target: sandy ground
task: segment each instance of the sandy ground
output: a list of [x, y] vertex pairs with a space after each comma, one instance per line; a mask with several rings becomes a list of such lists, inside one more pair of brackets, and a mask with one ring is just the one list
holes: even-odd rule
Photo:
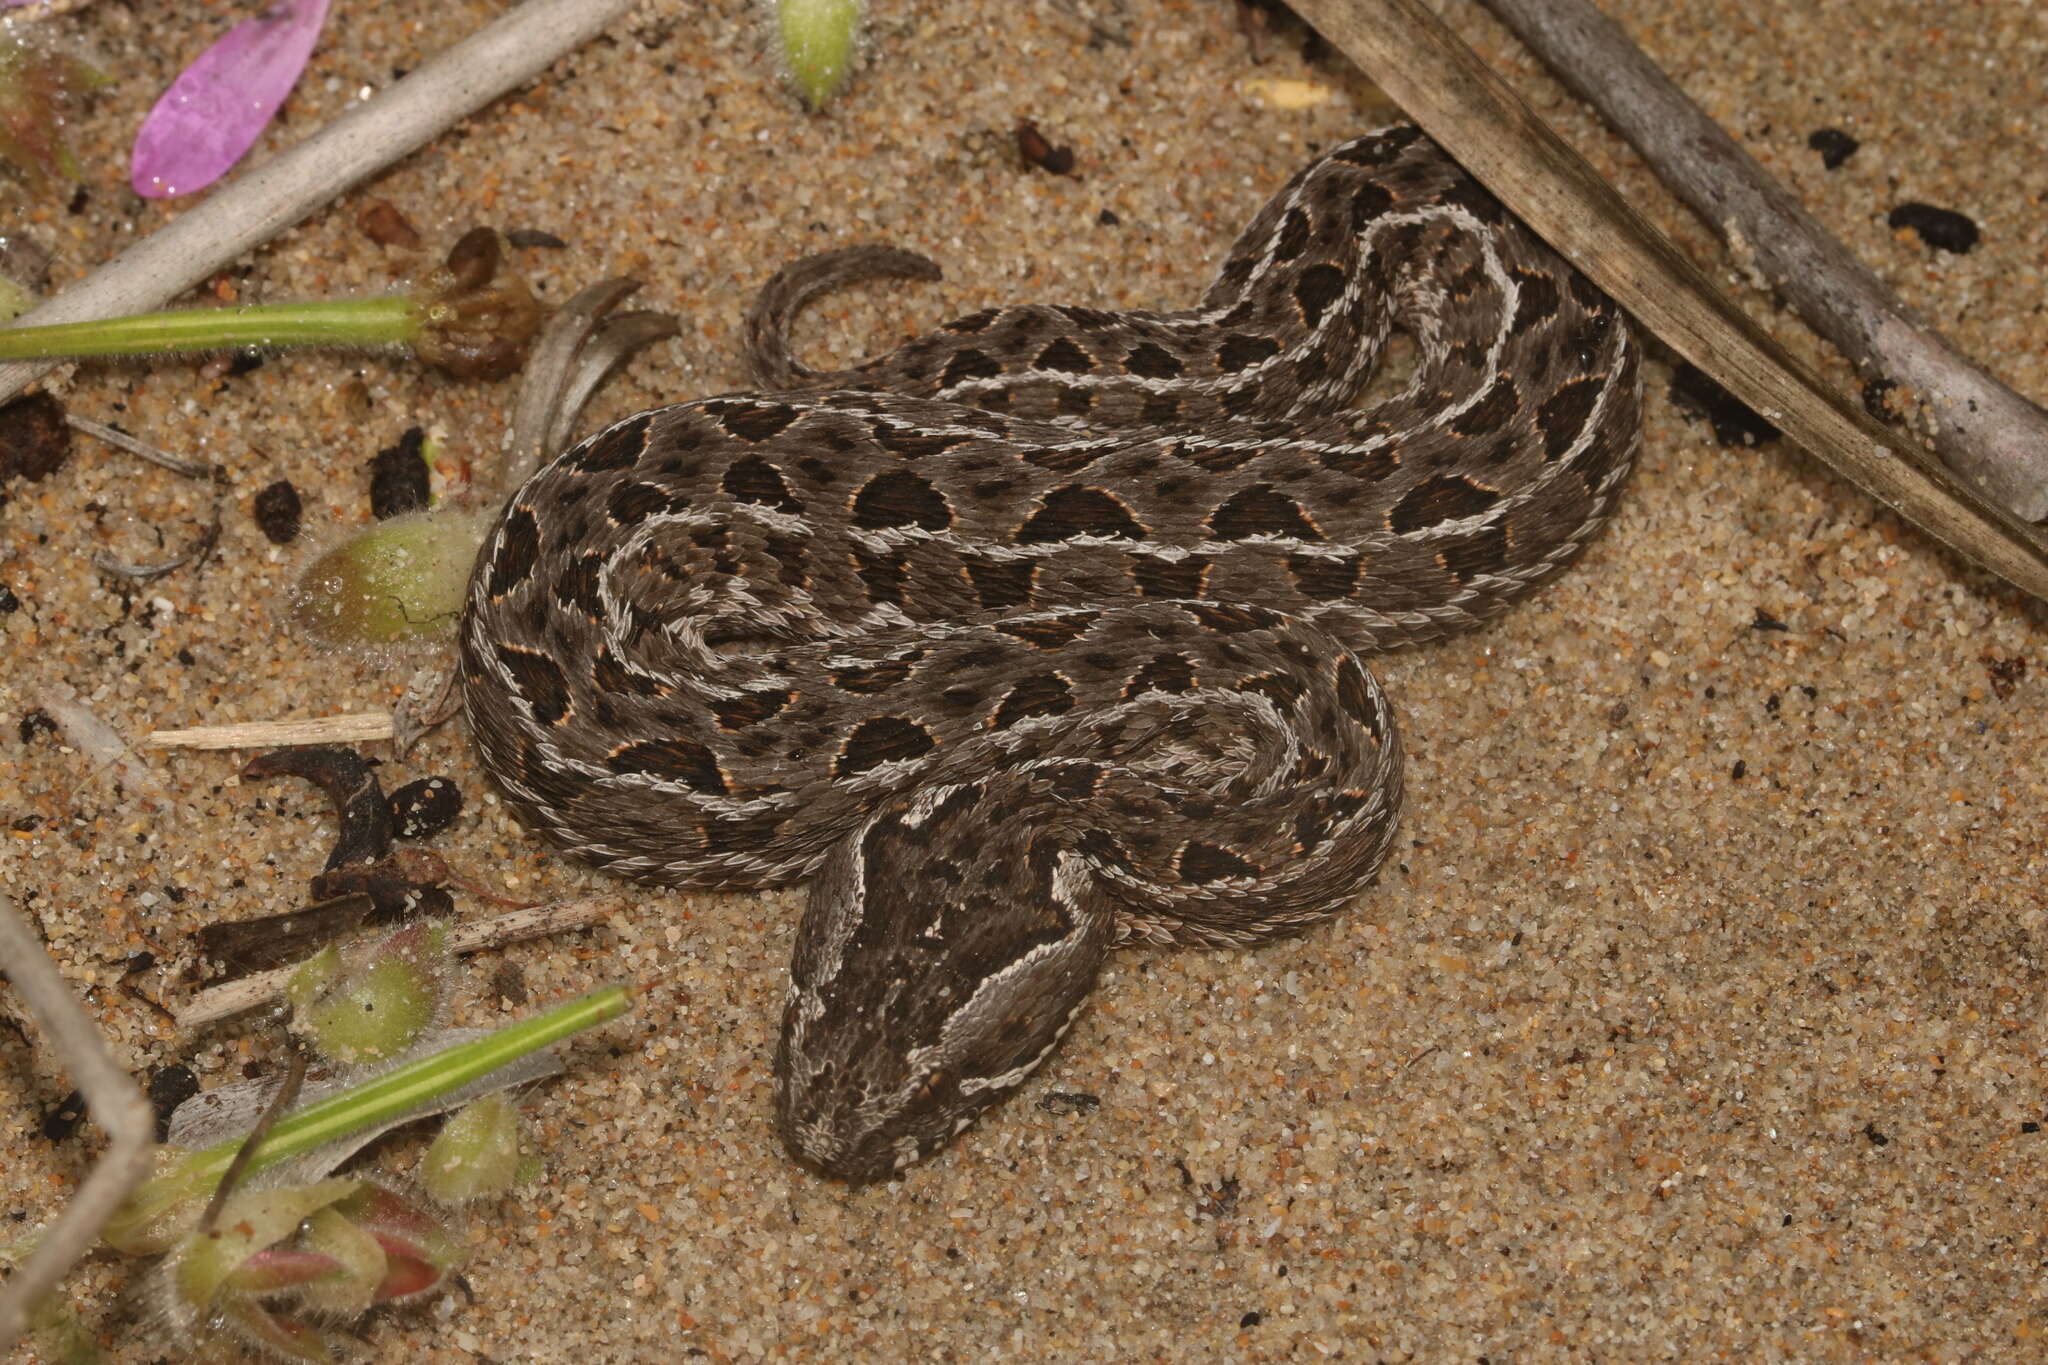
[[[2040, 617], [1792, 449], [1723, 450], [1669, 407], [1663, 361], [1651, 365], [1645, 458], [1617, 520], [1570, 575], [1485, 632], [1380, 662], [1409, 744], [1411, 799], [1396, 857], [1354, 911], [1300, 940], [1252, 952], [1124, 953], [1064, 1048], [1018, 1098], [899, 1183], [852, 1192], [792, 1167], [770, 1130], [769, 1064], [799, 899], [646, 894], [603, 929], [478, 960], [466, 1022], [516, 1014], [485, 981], [509, 964], [535, 1006], [623, 975], [665, 982], [527, 1101], [549, 1168], [542, 1186], [480, 1212], [465, 1296], [377, 1323], [376, 1354], [420, 1361], [861, 1358], [1097, 1360], [2040, 1359], [2048, 1327], [2043, 807], [2048, 688]], [[610, 273], [634, 273], [683, 328], [603, 395], [592, 419], [742, 385], [734, 338], [743, 300], [778, 263], [831, 244], [882, 238], [942, 259], [943, 285], [864, 290], [814, 311], [801, 337], [812, 355], [852, 356], [991, 301], [1173, 306], [1192, 299], [1237, 226], [1314, 150], [1387, 118], [1359, 81], [1279, 40], [1256, 67], [1227, 0], [878, 3], [873, 65], [827, 118], [804, 117], [769, 78], [753, 4], [663, 0], [370, 185], [443, 246], [472, 223], [551, 230], [569, 246], [514, 254], [550, 300]], [[416, 422], [479, 461], [496, 449], [512, 386], [457, 385], [387, 356], [288, 355], [224, 380], [188, 364], [82, 369], [58, 387], [69, 406], [230, 470], [218, 556], [138, 589], [93, 571], [92, 552], [150, 560], [206, 522], [206, 489], [93, 446], [0, 505], [0, 578], [19, 605], [0, 617], [0, 889], [26, 907], [135, 1070], [183, 1057], [212, 1086], [272, 1054], [245, 1029], [178, 1037], [150, 1001], [180, 999], [193, 928], [295, 906], [331, 835], [323, 804], [298, 783], [238, 783], [238, 754], [144, 757], [160, 792], [121, 783], [31, 720], [52, 688], [69, 687], [118, 731], [389, 705], [414, 665], [314, 653], [284, 622], [282, 591], [316, 548], [368, 519], [364, 461]], [[2047, 27], [2026, 4], [1815, 3], [1762, 20], [1710, 0], [1628, 0], [1608, 10], [1915, 307], [2023, 391], [2048, 398]], [[125, 142], [156, 91], [242, 6], [103, 0], [81, 26], [116, 78], [76, 129], [88, 190], [76, 212], [6, 187], [7, 216], [56, 250], [60, 284], [180, 212], [127, 192]], [[506, 7], [473, 0], [342, 3], [273, 150]], [[603, 878], [550, 856], [490, 799], [458, 723], [384, 770], [387, 784], [447, 773], [470, 800], [439, 852], [509, 896], [554, 898], [605, 889]], [[70, 1084], [22, 1032], [0, 1025], [0, 1232], [51, 1212], [85, 1170], [93, 1138], [45, 1141], [39, 1119]], [[206, 302], [375, 291], [418, 265], [358, 231], [359, 192], [216, 279]], [[1721, 280], [1734, 271], [1624, 148], [1464, 0], [1448, 17]], [[115, 1304], [133, 1269], [100, 1260], [71, 1282], [121, 1361], [166, 1356]], [[1960, 209], [1984, 230], [1974, 253], [1939, 255], [1884, 221], [1906, 199]], [[283, 476], [306, 497], [307, 536], [273, 548], [249, 515], [254, 492]], [[1077, 155], [1071, 178], [1020, 169], [1007, 145], [1023, 116]], [[1329, 85], [1330, 103], [1286, 112], [1244, 92], [1252, 77]], [[1848, 369], [1748, 290], [1754, 314], [1846, 387]], [[1831, 174], [1806, 141], [1821, 126], [1850, 131], [1862, 149]]]

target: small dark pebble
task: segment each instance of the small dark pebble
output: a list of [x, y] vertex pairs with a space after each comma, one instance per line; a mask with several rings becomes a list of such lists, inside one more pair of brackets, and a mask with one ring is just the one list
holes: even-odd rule
[[1746, 761], [1737, 759], [1731, 767], [1731, 779], [1736, 780], [1741, 780], [1745, 778], [1747, 773]]
[[1866, 412], [1875, 419], [1893, 426], [1902, 420], [1903, 414], [1894, 409], [1891, 403], [1891, 396], [1896, 389], [1895, 382], [1884, 378], [1874, 378], [1864, 384], [1861, 391], [1861, 402]]
[[1891, 1140], [1888, 1136], [1876, 1128], [1874, 1122], [1867, 1124], [1862, 1134], [1870, 1141], [1872, 1145], [1880, 1147], [1888, 1145]]
[[302, 501], [293, 484], [287, 480], [280, 479], [263, 488], [256, 496], [253, 503], [253, 515], [259, 527], [271, 543], [281, 545], [291, 543], [299, 535], [302, 525]]
[[1257, 1309], [1245, 1313], [1239, 1320], [1240, 1328], [1247, 1328], [1255, 1327], [1261, 1324], [1263, 1320], [1263, 1313]]
[[509, 244], [518, 248], [536, 248], [559, 249], [567, 248], [568, 242], [551, 232], [534, 228], [516, 228], [506, 231], [506, 238]]
[[426, 507], [430, 499], [429, 474], [422, 456], [425, 434], [420, 426], [408, 428], [395, 444], [378, 452], [370, 463], [372, 515], [381, 520]]
[[73, 216], [83, 213], [91, 201], [90, 191], [86, 185], [80, 184], [71, 197], [67, 204], [67, 213]]
[[58, 729], [57, 723], [44, 711], [38, 708], [25, 713], [18, 724], [18, 733], [21, 744], [27, 745], [40, 735], [55, 734]]
[[2042, 1130], [2042, 1126], [2039, 1122], [2033, 1121], [2023, 1121], [2020, 1125], [2020, 1132], [2024, 1134], [2034, 1134], [2038, 1133]]
[[134, 975], [151, 970], [156, 964], [157, 960], [153, 952], [141, 951], [130, 955], [123, 963], [123, 975]]
[[1911, 229], [1929, 247], [1964, 255], [1978, 243], [1980, 232], [1975, 222], [1961, 213], [1918, 202], [1908, 202], [1891, 209], [1887, 221], [1892, 230]]
[[1067, 1115], [1091, 1113], [1101, 1105], [1099, 1097], [1086, 1093], [1049, 1091], [1037, 1101], [1037, 1107], [1044, 1112]]
[[19, 833], [30, 833], [42, 827], [43, 821], [42, 816], [30, 814], [16, 818], [11, 825], [12, 830]]
[[434, 776], [409, 783], [392, 792], [389, 798], [395, 834], [404, 840], [425, 838], [444, 830], [459, 814], [463, 805], [463, 798], [458, 786], [448, 777]]
[[21, 604], [20, 600], [8, 586], [0, 583], [0, 615], [8, 615], [17, 612], [20, 608]]
[[1689, 364], [1681, 364], [1675, 369], [1669, 391], [1670, 400], [1686, 416], [1708, 420], [1718, 444], [1726, 447], [1757, 447], [1775, 440], [1781, 435], [1776, 427], [1727, 391], [1704, 372]]
[[1753, 631], [1772, 631], [1785, 632], [1789, 627], [1784, 622], [1760, 607], [1754, 610], [1754, 618], [1750, 626]]
[[1053, 145], [1030, 120], [1018, 122], [1015, 132], [1016, 143], [1020, 154], [1027, 164], [1057, 175], [1067, 175], [1073, 170], [1075, 158], [1071, 147]]
[[152, 1070], [147, 1085], [148, 1096], [155, 1114], [156, 1140], [161, 1143], [167, 1140], [171, 1116], [178, 1107], [201, 1091], [198, 1079], [189, 1067], [178, 1062]]
[[1811, 133], [1806, 141], [1809, 148], [1819, 153], [1825, 169], [1831, 171], [1838, 168], [1861, 147], [1859, 141], [1842, 130], [1831, 128], [1822, 128]]
[[66, 1140], [73, 1136], [84, 1119], [86, 1112], [86, 1105], [81, 1092], [74, 1090], [43, 1116], [40, 1127], [41, 1134], [47, 1141], [58, 1142]]
[[531, 997], [521, 970], [515, 963], [503, 962], [491, 973], [490, 984], [492, 994], [503, 1003], [516, 1007], [525, 1005]]
[[1099, 226], [1112, 227], [1121, 225], [1121, 218], [1110, 209], [1104, 208], [1098, 213], [1097, 222]]
[[17, 477], [34, 482], [47, 477], [63, 467], [71, 448], [72, 436], [63, 406], [53, 397], [43, 392], [21, 397], [0, 406], [0, 482]]
[[235, 352], [229, 361], [226, 372], [232, 376], [244, 375], [263, 366], [265, 362], [263, 354], [255, 348], [244, 348]]

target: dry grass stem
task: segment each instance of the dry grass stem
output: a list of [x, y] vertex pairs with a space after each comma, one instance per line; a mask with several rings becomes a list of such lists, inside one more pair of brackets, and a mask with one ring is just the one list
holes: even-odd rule
[[109, 1146], [54, 1225], [47, 1230], [33, 1255], [0, 1288], [0, 1356], [4, 1356], [19, 1338], [35, 1306], [94, 1242], [106, 1220], [150, 1172], [154, 1122], [151, 1106], [125, 1072], [114, 1061], [101, 1034], [56, 969], [38, 936], [8, 898], [0, 898], [0, 960], [5, 962], [11, 989], [26, 1003], [50, 1045], [84, 1096], [95, 1120], [110, 1139]]
[[397, 732], [392, 714], [382, 710], [305, 720], [276, 720], [150, 731], [143, 742], [152, 747], [219, 750], [249, 749], [328, 744], [351, 744], [392, 739]]

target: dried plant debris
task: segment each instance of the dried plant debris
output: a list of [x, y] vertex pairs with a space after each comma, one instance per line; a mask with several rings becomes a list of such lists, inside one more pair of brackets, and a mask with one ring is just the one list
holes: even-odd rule
[[49, 394], [40, 392], [17, 398], [0, 407], [0, 483], [17, 478], [33, 482], [49, 477], [63, 467], [71, 451], [72, 439], [63, 404]]
[[425, 456], [426, 436], [422, 427], [415, 425], [406, 430], [394, 444], [380, 450], [368, 464], [371, 476], [370, 497], [372, 513], [379, 521], [426, 508], [431, 501], [430, 472]]
[[214, 922], [202, 926], [193, 933], [208, 985], [300, 961], [335, 939], [379, 922], [377, 903], [365, 893], [350, 893], [297, 910], [239, 922]]
[[1777, 427], [1743, 403], [1705, 373], [1687, 362], [1674, 367], [1669, 393], [1670, 401], [1688, 417], [1706, 420], [1710, 425], [1717, 442], [1724, 447], [1756, 447], [1775, 441], [1781, 434]]
[[506, 231], [506, 241], [512, 246], [519, 248], [564, 249], [569, 245], [564, 239], [549, 231], [535, 228], [514, 228]]
[[1979, 658], [1985, 668], [1994, 695], [2001, 701], [2008, 700], [2027, 676], [2028, 660], [2023, 656], [2003, 656], [1987, 651]]
[[442, 266], [430, 274], [419, 293], [424, 324], [414, 346], [421, 359], [457, 377], [467, 379], [500, 379], [517, 371], [542, 320], [542, 309], [523, 279], [503, 266], [503, 249], [496, 231], [478, 226], [456, 241]]
[[337, 841], [323, 867], [328, 872], [351, 865], [377, 862], [391, 851], [393, 836], [389, 804], [370, 761], [357, 752], [337, 745], [279, 749], [253, 758], [241, 770], [244, 779], [280, 776], [298, 777], [319, 787], [333, 804], [340, 821]]
[[1894, 207], [1888, 215], [1888, 224], [1895, 232], [1910, 230], [1928, 247], [1957, 254], [1967, 254], [1978, 243], [1980, 232], [1976, 222], [1959, 212], [1919, 202], [1907, 202]]
[[1075, 165], [1075, 154], [1070, 146], [1055, 145], [1029, 120], [1020, 120], [1015, 129], [1015, 139], [1019, 154], [1025, 164], [1055, 175], [1071, 175]]
[[45, 192], [79, 178], [78, 163], [64, 136], [67, 112], [77, 96], [106, 84], [108, 78], [89, 64], [54, 47], [41, 37], [25, 38], [10, 26], [0, 29], [0, 156], [34, 188]]
[[357, 225], [366, 237], [382, 246], [411, 250], [418, 250], [424, 244], [421, 235], [403, 213], [387, 200], [372, 197], [366, 200], [357, 214]]
[[208, 523], [188, 547], [164, 560], [148, 563], [127, 562], [105, 552], [97, 552], [91, 557], [94, 566], [104, 572], [136, 582], [149, 582], [189, 565], [202, 564], [218, 545], [222, 528], [217, 502]]
[[391, 794], [389, 801], [395, 834], [398, 838], [411, 840], [430, 837], [447, 828], [459, 815], [463, 805], [461, 790], [450, 778], [433, 775], [402, 786]]
[[171, 1116], [179, 1106], [199, 1093], [201, 1088], [198, 1079], [190, 1067], [182, 1063], [172, 1063], [152, 1069], [145, 1088], [156, 1118], [156, 1140], [161, 1143], [167, 1139]]
[[370, 759], [339, 745], [284, 748], [251, 759], [242, 777], [296, 776], [319, 787], [334, 805], [340, 822], [335, 844], [323, 868], [308, 884], [316, 904], [258, 920], [205, 926], [196, 933], [202, 959], [213, 966], [209, 982], [227, 980], [303, 957], [340, 935], [370, 926], [393, 925], [453, 912], [453, 900], [443, 884], [451, 879], [445, 863], [431, 852], [393, 849], [394, 837], [423, 838], [444, 828], [461, 811], [461, 792], [449, 778], [435, 776], [411, 783], [387, 799]]
[[1842, 166], [1861, 147], [1858, 140], [1840, 129], [1826, 127], [1814, 131], [1807, 139], [1808, 148], [1820, 154], [1824, 169], [1832, 171]]
[[292, 543], [302, 530], [303, 510], [301, 497], [291, 481], [279, 479], [266, 486], [255, 496], [252, 506], [253, 517], [267, 539], [273, 544], [282, 545]]

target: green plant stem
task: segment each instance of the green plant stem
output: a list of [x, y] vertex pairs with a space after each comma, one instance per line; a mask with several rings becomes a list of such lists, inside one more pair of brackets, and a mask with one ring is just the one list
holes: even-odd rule
[[[357, 1131], [400, 1118], [485, 1075], [565, 1037], [616, 1018], [629, 1008], [631, 997], [625, 987], [615, 985], [599, 989], [532, 1018], [511, 1024], [485, 1037], [425, 1056], [282, 1118], [250, 1154], [245, 1174], [250, 1176]], [[238, 1136], [192, 1153], [158, 1179], [192, 1183], [195, 1193], [218, 1183], [244, 1140]]]
[[92, 321], [0, 329], [0, 361], [73, 356], [147, 355], [179, 351], [290, 345], [373, 346], [409, 343], [419, 335], [423, 319], [416, 301], [406, 294], [378, 298], [177, 310]]

